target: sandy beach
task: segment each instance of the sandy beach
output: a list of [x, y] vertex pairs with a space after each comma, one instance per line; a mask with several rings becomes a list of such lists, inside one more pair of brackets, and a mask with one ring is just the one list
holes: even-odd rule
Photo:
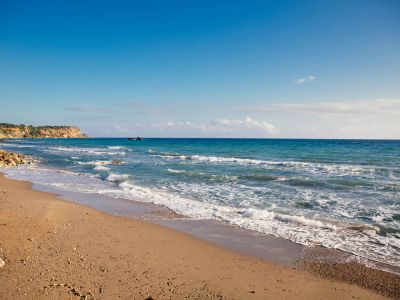
[[109, 215], [80, 205], [57, 199], [54, 195], [33, 190], [30, 183], [8, 179], [0, 176], [0, 256], [6, 264], [0, 270], [0, 299], [94, 299], [278, 299], [386, 299], [382, 295], [355, 285], [323, 278], [306, 272], [249, 257], [218, 247], [171, 229], [137, 220]]
[[0, 8], [0, 299], [68, 299], [72, 300], [119, 299], [163, 300], [168, 299], [278, 299], [338, 299], [400, 299], [400, 0], [214, 1], [104, 1], [1, 1]]

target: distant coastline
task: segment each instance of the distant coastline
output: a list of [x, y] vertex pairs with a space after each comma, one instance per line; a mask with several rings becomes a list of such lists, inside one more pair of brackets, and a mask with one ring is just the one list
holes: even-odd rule
[[63, 138], [88, 138], [87, 134], [83, 134], [79, 128], [75, 126], [36, 126], [20, 124], [20, 125], [5, 123], [0, 123], [0, 138]]

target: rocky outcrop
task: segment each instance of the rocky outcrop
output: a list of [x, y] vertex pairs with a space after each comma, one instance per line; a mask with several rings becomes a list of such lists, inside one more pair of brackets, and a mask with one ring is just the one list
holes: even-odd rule
[[3, 150], [0, 150], [0, 167], [14, 167], [23, 164], [30, 164], [34, 161], [31, 157], [24, 155], [12, 152], [8, 152]]
[[83, 134], [79, 128], [74, 126], [42, 126], [34, 127], [36, 126], [19, 125], [0, 123], [0, 138], [86, 138], [88, 135]]

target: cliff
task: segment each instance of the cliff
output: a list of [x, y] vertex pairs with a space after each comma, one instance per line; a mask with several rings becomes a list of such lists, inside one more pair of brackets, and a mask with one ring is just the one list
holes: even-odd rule
[[12, 124], [0, 123], [0, 138], [86, 138], [87, 136], [81, 132], [80, 128], [73, 126], [42, 126], [34, 127], [36, 126], [16, 125]]

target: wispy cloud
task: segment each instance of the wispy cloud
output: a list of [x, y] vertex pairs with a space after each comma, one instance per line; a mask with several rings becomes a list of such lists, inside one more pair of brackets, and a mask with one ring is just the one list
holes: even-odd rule
[[261, 118], [267, 115], [270, 120], [279, 127], [281, 136], [286, 137], [341, 138], [367, 138], [371, 139], [375, 138], [400, 139], [400, 99], [373, 99], [371, 100], [348, 101], [326, 102], [318, 102], [314, 103], [310, 102], [285, 103], [267, 104], [249, 108], [243, 108], [243, 111], [250, 113]]
[[226, 130], [247, 129], [252, 130], [259, 130], [263, 131], [267, 133], [272, 133], [276, 131], [277, 129], [275, 126], [265, 121], [261, 121], [255, 120], [248, 116], [243, 120], [218, 119], [213, 122], [213, 125], [217, 127], [222, 128]]
[[301, 78], [298, 78], [293, 81], [297, 84], [302, 84], [315, 81], [316, 80], [316, 76], [310, 75], [309, 76]]
[[[173, 114], [175, 107], [166, 112], [159, 111], [157, 107], [148, 107], [139, 103], [117, 106], [113, 112], [113, 107], [107, 108], [83, 107], [71, 107], [70, 111], [83, 112], [74, 114], [80, 124], [84, 124], [87, 132], [92, 135], [115, 136], [129, 136], [134, 135], [160, 137], [287, 137], [336, 138], [379, 138], [396, 139], [400, 138], [400, 98], [393, 99], [379, 99], [315, 102], [303, 101], [280, 103], [267, 103], [250, 107], [243, 107], [233, 112], [229, 110], [224, 111], [224, 117], [218, 118], [215, 111], [200, 115], [191, 113], [179, 114]], [[241, 112], [242, 117], [232, 117]], [[93, 117], [98, 119], [92, 124]], [[125, 112], [119, 114], [114, 111]], [[98, 123], [99, 118], [104, 121]]]
[[149, 131], [151, 135], [174, 136], [197, 136], [220, 137], [267, 137], [275, 134], [278, 130], [275, 126], [268, 122], [260, 120], [256, 120], [250, 117], [246, 117], [243, 119], [233, 119], [221, 118], [206, 122], [200, 122], [192, 120], [175, 120], [159, 122], [151, 122], [131, 124], [129, 125], [114, 124], [113, 129], [122, 134], [129, 132], [137, 132], [145, 135]]
[[115, 104], [119, 109], [121, 112], [140, 113], [140, 114], [147, 113], [164, 113], [167, 111], [165, 107], [160, 105], [151, 104], [141, 101], [133, 101], [129, 102], [119, 102]]
[[182, 108], [173, 103], [163, 104], [147, 103], [143, 101], [110, 101], [108, 104], [96, 106], [90, 106], [78, 105], [65, 107], [64, 110], [67, 111], [74, 112], [82, 114], [100, 114], [104, 113], [125, 114], [168, 114], [172, 115], [177, 113], [177, 111], [182, 110]]
[[246, 111], [260, 111], [267, 112], [290, 113], [324, 114], [322, 115], [331, 114], [350, 114], [354, 115], [367, 114], [400, 114], [400, 99], [376, 99], [372, 100], [369, 100], [329, 102], [323, 102], [313, 103], [309, 102], [297, 103], [291, 103], [269, 104], [243, 109]]
[[83, 113], [102, 113], [115, 112], [115, 110], [108, 108], [101, 107], [87, 106], [82, 106], [76, 105], [78, 106], [74, 106], [66, 107], [65, 110], [74, 112]]
[[149, 105], [143, 102], [110, 102], [109, 106], [83, 106], [79, 105], [66, 107], [65, 110], [80, 113], [151, 113], [162, 112], [162, 108], [158, 106], [153, 105]]

